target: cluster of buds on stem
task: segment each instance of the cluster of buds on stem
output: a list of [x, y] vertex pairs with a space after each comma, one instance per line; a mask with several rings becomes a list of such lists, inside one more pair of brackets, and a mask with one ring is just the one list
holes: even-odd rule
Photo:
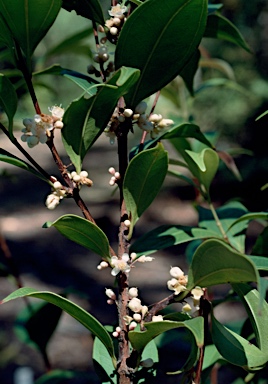
[[167, 285], [169, 290], [173, 290], [175, 295], [177, 295], [186, 290], [186, 288], [188, 280], [188, 276], [183, 274], [185, 273], [178, 267], [172, 267], [170, 270], [170, 275], [172, 276], [172, 280], [168, 280]]
[[110, 19], [106, 20], [105, 27], [107, 37], [111, 42], [115, 44], [123, 25], [125, 21], [125, 15], [128, 10], [126, 6], [121, 4], [117, 4], [117, 5], [111, 7], [111, 8], [108, 12], [110, 16]]
[[52, 106], [54, 107], [48, 108], [52, 115], [42, 114], [37, 114], [32, 118], [27, 118], [23, 120], [23, 125], [26, 127], [22, 129], [23, 135], [22, 133], [21, 140], [24, 142], [26, 142], [29, 148], [33, 148], [39, 143], [43, 144], [46, 143], [51, 135], [51, 131], [55, 129], [63, 129], [63, 124], [62, 120], [64, 112], [63, 108], [56, 106]]
[[109, 183], [110, 186], [114, 186], [118, 181], [121, 177], [119, 172], [115, 171], [115, 168], [111, 167], [110, 167], [108, 171], [112, 175], [110, 180]]
[[71, 180], [72, 179], [78, 186], [85, 185], [89, 187], [90, 187], [93, 185], [93, 181], [92, 180], [88, 178], [88, 172], [86, 171], [81, 171], [78, 175], [78, 173], [74, 171], [69, 174], [68, 174]]
[[66, 195], [66, 191], [62, 185], [57, 179], [53, 177], [54, 181], [55, 180], [53, 185], [52, 192], [52, 193], [48, 195], [46, 199], [46, 203], [45, 203], [48, 209], [52, 210], [56, 208], [56, 207], [64, 197]]

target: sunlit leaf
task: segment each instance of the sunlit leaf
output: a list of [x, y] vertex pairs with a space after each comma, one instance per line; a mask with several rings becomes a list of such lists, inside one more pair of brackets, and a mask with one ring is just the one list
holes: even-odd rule
[[107, 85], [100, 88], [97, 94], [89, 98], [83, 97], [73, 101], [66, 111], [63, 118], [64, 124], [62, 131], [62, 136], [65, 149], [76, 168], [77, 172], [81, 172], [81, 164], [87, 152], [101, 134], [106, 127], [117, 103], [118, 99], [126, 94], [128, 90], [137, 80], [139, 76], [139, 70], [124, 67], [115, 73], [107, 83]]
[[129, 331], [129, 339], [133, 348], [139, 352], [143, 350], [147, 344], [157, 336], [169, 330], [178, 328], [183, 327], [187, 328], [194, 335], [197, 346], [202, 346], [204, 342], [203, 327], [203, 317], [199, 317], [181, 322], [172, 321], [168, 320], [156, 322], [145, 323], [145, 331]]
[[[142, 100], [162, 88], [178, 75], [179, 75], [197, 49], [204, 32], [207, 16], [207, 1], [203, 0], [186, 1], [182, 0], [169, 0], [168, 4], [160, 0], [146, 1], [135, 10], [128, 18], [120, 34], [117, 45], [115, 55], [115, 66], [117, 69], [124, 65], [134, 67], [141, 70], [141, 75], [139, 80], [131, 92], [125, 98], [129, 107], [134, 107]], [[189, 25], [194, 25], [196, 28], [189, 28]]]
[[117, 382], [117, 378], [115, 368], [112, 359], [103, 343], [97, 338], [94, 339], [93, 347], [93, 351], [92, 355], [95, 372], [96, 372], [101, 380], [102, 383], [107, 383], [116, 384]]
[[43, 291], [36, 291], [36, 289], [25, 287], [19, 289], [12, 293], [4, 299], [1, 303], [5, 303], [11, 300], [24, 297], [33, 297], [41, 299], [55, 305], [59, 307], [79, 322], [86, 328], [94, 335], [100, 339], [105, 346], [110, 355], [115, 363], [115, 357], [113, 344], [112, 340], [110, 336], [106, 330], [98, 320], [86, 311], [79, 306], [67, 299], [57, 294], [51, 292]]
[[63, 235], [69, 239], [90, 250], [101, 256], [103, 259], [108, 260], [110, 259], [109, 247], [109, 243], [107, 238], [103, 231], [99, 228], [96, 224], [92, 223], [85, 219], [75, 215], [66, 215], [62, 216], [54, 222], [48, 222], [44, 224], [44, 228], [54, 227]]
[[222, 356], [224, 358], [232, 364], [240, 366], [247, 370], [258, 370], [262, 368], [265, 364], [267, 362], [267, 358], [263, 352], [253, 344], [252, 344], [247, 340], [242, 337], [221, 324], [213, 315], [212, 318], [212, 337], [213, 341], [219, 352]]
[[259, 282], [259, 277], [258, 273], [253, 263], [247, 256], [235, 251], [235, 250], [223, 241], [216, 239], [208, 239], [198, 247], [193, 257], [188, 274], [188, 288], [191, 289], [196, 286], [205, 287], [220, 284], [246, 282]]
[[168, 156], [161, 143], [155, 148], [143, 151], [132, 159], [128, 166], [124, 179], [123, 190], [124, 197], [127, 211], [130, 218], [131, 224], [129, 231], [129, 237], [131, 237], [134, 225], [143, 213], [153, 201], [158, 193], [162, 185], [166, 175], [168, 166]]

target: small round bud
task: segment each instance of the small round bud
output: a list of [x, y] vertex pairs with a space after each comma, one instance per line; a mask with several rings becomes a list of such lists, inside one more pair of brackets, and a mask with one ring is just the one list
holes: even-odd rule
[[162, 115], [160, 114], [153, 114], [149, 116], [149, 121], [156, 123], [159, 123], [162, 119]]
[[64, 125], [62, 121], [56, 121], [54, 124], [54, 128], [58, 129], [62, 129]]
[[130, 219], [129, 221], [128, 219], [124, 221], [124, 225], [127, 227], [130, 227], [131, 224]]
[[109, 54], [108, 53], [104, 53], [102, 56], [102, 60], [105, 62], [109, 60]]
[[136, 106], [135, 111], [136, 114], [141, 114], [145, 113], [145, 112], [147, 108], [147, 103], [143, 101], [141, 102]]
[[81, 179], [80, 175], [77, 175], [77, 174], [73, 176], [73, 180], [76, 182], [79, 182]]
[[56, 189], [61, 189], [62, 188], [62, 184], [58, 181], [56, 181], [55, 183], [54, 181], [53, 187]]
[[101, 265], [98, 265], [97, 268], [98, 270], [102, 270], [103, 269]]
[[132, 321], [129, 325], [129, 329], [130, 331], [135, 329], [137, 327], [137, 323], [134, 321]]
[[146, 317], [145, 316], [148, 312], [148, 307], [144, 305], [143, 307], [142, 305], [141, 315], [142, 313], [142, 318]]
[[118, 338], [119, 334], [119, 333], [115, 331], [112, 333], [113, 337]]
[[104, 29], [103, 26], [99, 25], [98, 26], [97, 30], [98, 28], [98, 32], [103, 33], [104, 33]]
[[152, 317], [152, 322], [164, 321], [163, 320], [163, 316], [161, 315], [156, 315]]
[[106, 289], [105, 292], [106, 296], [113, 300], [116, 300], [116, 296], [113, 290], [111, 289]]
[[72, 178], [77, 175], [77, 172], [76, 171], [72, 171], [71, 174], [71, 176]]
[[121, 24], [121, 19], [117, 17], [114, 17], [113, 20], [113, 24], [116, 26], [120, 26]]
[[81, 171], [80, 173], [80, 177], [84, 178], [88, 177], [88, 172], [86, 171]]
[[93, 58], [94, 62], [99, 63], [100, 63], [101, 59], [100, 61], [100, 57], [99, 54], [94, 54]]
[[125, 109], [123, 114], [124, 114], [125, 117], [131, 117], [133, 115], [133, 111], [130, 109]]
[[88, 65], [87, 68], [87, 72], [90, 74], [94, 74], [95, 72], [95, 67], [91, 64], [92, 65]]
[[177, 279], [183, 276], [184, 274], [184, 272], [178, 267], [172, 267], [170, 270], [170, 275], [175, 278]]
[[102, 261], [100, 264], [101, 268], [106, 268], [110, 265], [105, 261]]
[[102, 37], [100, 41], [101, 44], [105, 44], [107, 41], [107, 37]]
[[133, 312], [141, 312], [142, 309], [141, 300], [135, 297], [133, 298], [129, 301], [128, 306]]
[[125, 121], [125, 116], [121, 115], [118, 116], [118, 121], [121, 123]]
[[54, 183], [58, 180], [57, 179], [55, 176], [50, 176], [51, 181]]
[[136, 259], [137, 255], [135, 252], [132, 252], [130, 255], [130, 257], [132, 261]]
[[109, 184], [110, 186], [114, 186], [115, 185], [115, 181], [112, 179], [110, 179]]
[[119, 30], [115, 27], [111, 27], [110, 30], [111, 35], [115, 36], [116, 34], [117, 36], [118, 31]]
[[135, 298], [138, 297], [138, 289], [134, 287], [130, 288], [128, 291], [129, 295], [131, 298]]
[[138, 322], [141, 322], [142, 317], [141, 314], [137, 313], [136, 312], [133, 316], [133, 318], [136, 322], [140, 323]]
[[115, 168], [114, 167], [110, 167], [108, 171], [110, 174], [114, 175], [115, 173]]
[[107, 304], [112, 305], [116, 302], [113, 301], [115, 300], [109, 299], [107, 300]]
[[121, 177], [119, 172], [115, 172], [114, 176], [116, 179], [120, 179]]
[[120, 333], [122, 330], [119, 326], [117, 327], [116, 328], [116, 332]]

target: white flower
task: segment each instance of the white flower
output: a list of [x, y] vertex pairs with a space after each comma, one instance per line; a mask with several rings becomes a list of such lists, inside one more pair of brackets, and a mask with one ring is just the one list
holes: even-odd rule
[[53, 106], [48, 108], [51, 113], [52, 117], [54, 122], [62, 119], [64, 114], [65, 110], [59, 106], [55, 106], [57, 105]]
[[137, 297], [138, 295], [138, 289], [134, 287], [133, 287], [129, 289], [128, 292], [130, 297], [133, 298]]
[[180, 283], [178, 279], [173, 278], [167, 282], [167, 285], [169, 290], [173, 290], [175, 295], [177, 295], [182, 292], [186, 290], [186, 283], [185, 285]]
[[22, 130], [23, 134], [21, 138], [23, 142], [27, 142], [28, 146], [32, 148], [38, 144], [39, 142], [43, 144], [47, 142], [48, 138], [48, 131], [52, 130], [53, 128], [53, 121], [51, 117], [47, 115], [40, 115], [36, 114], [33, 119], [28, 119], [28, 118], [23, 120], [23, 124], [26, 126]]
[[152, 317], [152, 322], [164, 321], [163, 320], [163, 316], [161, 315], [156, 315]]
[[188, 303], [187, 303], [183, 305], [182, 310], [182, 311], [188, 313], [189, 311], [190, 313], [192, 309], [190, 304]]
[[128, 306], [132, 311], [136, 313], [141, 312], [142, 309], [141, 300], [135, 297], [133, 298], [129, 301]]
[[126, 11], [127, 13], [127, 7], [123, 5], [117, 4], [119, 5], [113, 6], [112, 5], [111, 10], [108, 10], [109, 15], [113, 17], [116, 17], [121, 18]]
[[195, 286], [195, 288], [191, 290], [191, 292], [193, 299], [193, 303], [195, 307], [197, 307], [198, 310], [199, 308], [200, 300], [201, 298], [204, 294], [204, 292], [202, 288], [197, 286], [196, 288]]
[[177, 279], [183, 276], [184, 276], [184, 272], [178, 267], [172, 267], [170, 270], [170, 275], [175, 278]]
[[112, 275], [115, 276], [119, 273], [122, 272], [126, 272], [126, 273], [130, 272], [130, 266], [128, 263], [129, 259], [129, 255], [127, 254], [123, 254], [122, 259], [118, 259], [118, 257], [117, 256], [113, 256], [111, 259], [111, 263], [110, 263], [113, 268], [111, 272]]

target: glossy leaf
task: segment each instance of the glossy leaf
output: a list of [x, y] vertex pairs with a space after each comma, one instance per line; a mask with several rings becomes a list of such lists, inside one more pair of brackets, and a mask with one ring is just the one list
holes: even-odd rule
[[36, 47], [53, 24], [61, 7], [61, 0], [53, 0], [49, 1], [45, 0], [24, 0], [26, 1], [18, 0], [0, 0], [0, 11], [13, 36], [25, 54], [29, 70], [31, 66], [31, 57]]
[[240, 366], [247, 370], [258, 370], [262, 368], [265, 364], [267, 362], [267, 358], [263, 352], [253, 344], [239, 335], [224, 326], [212, 315], [212, 337], [213, 341], [219, 352], [222, 356], [224, 358], [232, 364]]
[[0, 105], [3, 109], [7, 116], [9, 121], [9, 133], [12, 138], [13, 136], [13, 118], [16, 112], [17, 108], [17, 102], [18, 104], [17, 95], [15, 89], [13, 85], [7, 77], [0, 73]]
[[200, 58], [200, 51], [196, 50], [193, 55], [180, 73], [180, 75], [183, 79], [186, 86], [191, 95], [194, 96], [194, 88], [193, 90], [194, 77], [198, 68], [198, 66]]
[[[246, 252], [245, 251], [245, 235], [248, 223], [247, 221], [243, 221], [239, 223], [228, 231], [228, 229], [236, 219], [244, 215], [248, 212], [246, 208], [239, 202], [234, 201], [226, 204], [215, 210], [221, 223], [223, 229], [227, 234], [228, 238], [230, 242], [234, 248], [242, 253]], [[216, 232], [222, 239], [222, 235], [218, 227], [214, 217], [210, 209], [203, 208], [202, 206], [198, 206], [199, 220], [199, 226], [210, 230]]]
[[76, 1], [78, 0], [62, 0], [62, 7], [68, 11], [71, 12], [73, 9], [77, 14], [94, 21], [104, 26], [105, 22], [101, 6], [98, 0], [79, 0], [79, 2]]
[[256, 337], [257, 345], [266, 356], [268, 362], [268, 329], [267, 325], [268, 313], [268, 305], [266, 301], [261, 298], [259, 292], [255, 289], [245, 284], [232, 284], [234, 289], [239, 296], [246, 310], [252, 326]]
[[247, 51], [251, 52], [250, 48], [237, 28], [225, 17], [218, 13], [214, 13], [208, 15], [206, 28], [204, 32], [204, 37], [215, 38], [225, 40], [233, 43], [241, 47]]
[[112, 359], [103, 343], [97, 338], [94, 339], [94, 340], [92, 357], [95, 371], [98, 375], [101, 380], [101, 383], [107, 383], [116, 384], [117, 382], [117, 378], [115, 368]]
[[17, 333], [24, 342], [29, 343], [34, 343], [34, 345], [38, 347], [42, 354], [46, 356], [46, 349], [47, 345], [53, 334], [57, 326], [62, 313], [62, 309], [50, 303], [45, 303], [37, 307], [31, 306], [31, 312], [28, 307], [24, 308], [16, 320], [15, 324], [15, 328]]
[[129, 339], [133, 348], [139, 352], [142, 352], [146, 345], [157, 336], [167, 331], [181, 327], [187, 328], [194, 335], [197, 346], [200, 347], [204, 344], [203, 327], [203, 318], [201, 317], [191, 319], [182, 322], [165, 320], [165, 321], [145, 323], [146, 331], [129, 331]]
[[25, 170], [33, 174], [37, 177], [46, 182], [48, 182], [48, 181], [42, 174], [38, 172], [29, 164], [23, 160], [18, 158], [10, 153], [1, 148], [0, 149], [0, 161], [2, 161], [8, 163]]
[[14, 50], [14, 42], [12, 36], [12, 35], [2, 16], [0, 11], [0, 42], [1, 48], [5, 48], [8, 49], [10, 56], [11, 57], [13, 62], [15, 63]]
[[107, 85], [100, 88], [97, 94], [89, 98], [82, 97], [72, 102], [66, 111], [63, 118], [64, 124], [62, 131], [62, 136], [65, 149], [76, 168], [77, 172], [81, 172], [81, 164], [87, 152], [101, 134], [106, 127], [113, 112], [119, 98], [127, 93], [129, 88], [136, 82], [139, 76], [139, 70], [124, 67], [115, 73], [107, 83]]
[[229, 228], [230, 229], [237, 224], [243, 221], [247, 221], [248, 222], [251, 220], [259, 220], [257, 219], [264, 220], [268, 221], [268, 213], [262, 212], [257, 212], [255, 213], [248, 213], [239, 218], [233, 222]]
[[101, 256], [105, 260], [109, 261], [110, 257], [109, 248], [109, 243], [107, 238], [103, 231], [95, 224], [92, 223], [85, 219], [75, 215], [65, 215], [60, 217], [60, 218], [53, 222], [48, 222], [44, 224], [43, 228], [55, 227], [61, 234], [67, 238], [92, 251]]
[[223, 359], [214, 344], [210, 344], [212, 345], [206, 345], [205, 348], [204, 355], [204, 359], [202, 367], [202, 370], [204, 370], [210, 367], [215, 364], [218, 360]]
[[204, 239], [212, 237], [220, 237], [219, 233], [214, 231], [196, 227], [185, 226], [175, 225], [163, 225], [151, 231], [146, 233], [133, 243], [130, 248], [130, 252], [135, 252], [139, 255], [147, 255], [162, 249], [187, 242], [199, 239]]
[[129, 230], [129, 238], [131, 237], [134, 225], [143, 213], [153, 201], [157, 195], [162, 185], [166, 175], [168, 166], [168, 156], [161, 143], [155, 148], [143, 151], [132, 159], [128, 166], [125, 176], [123, 186], [123, 191], [126, 207], [131, 223]]
[[198, 286], [205, 287], [220, 284], [246, 282], [259, 282], [259, 275], [252, 261], [246, 256], [236, 251], [223, 241], [216, 239], [208, 239], [198, 247], [193, 257], [188, 274], [188, 287], [191, 291], [192, 287]]
[[115, 358], [114, 349], [112, 340], [110, 336], [106, 330], [97, 319], [90, 314], [79, 306], [67, 299], [57, 294], [51, 292], [43, 291], [37, 291], [32, 288], [28, 288], [24, 287], [17, 290], [12, 293], [4, 299], [1, 303], [5, 303], [10, 301], [14, 299], [25, 297], [33, 297], [38, 298], [55, 305], [59, 307], [79, 322], [86, 328], [94, 335], [100, 339], [105, 346], [110, 355], [114, 362], [116, 361]]
[[267, 257], [257, 256], [249, 256], [250, 259], [254, 264], [257, 270], [268, 271], [268, 259]]
[[[201, 0], [188, 1], [180, 0], [169, 0], [168, 4], [160, 0], [153, 0], [145, 2], [136, 9], [128, 18], [120, 34], [117, 45], [115, 55], [115, 66], [117, 69], [123, 66], [129, 66], [137, 68], [141, 70], [141, 75], [139, 80], [131, 92], [125, 98], [128, 106], [133, 108], [142, 100], [162, 88], [178, 75], [179, 75], [197, 49], [205, 29], [207, 14], [207, 0]], [[194, 25], [196, 28], [189, 28], [189, 25]]]
[[206, 197], [209, 192], [210, 185], [218, 169], [219, 162], [219, 158], [216, 151], [215, 151], [210, 148], [206, 148], [198, 153], [188, 150], [185, 151], [188, 156], [184, 156], [184, 160], [186, 161], [192, 174], [198, 179], [201, 185], [201, 192], [205, 193]]

